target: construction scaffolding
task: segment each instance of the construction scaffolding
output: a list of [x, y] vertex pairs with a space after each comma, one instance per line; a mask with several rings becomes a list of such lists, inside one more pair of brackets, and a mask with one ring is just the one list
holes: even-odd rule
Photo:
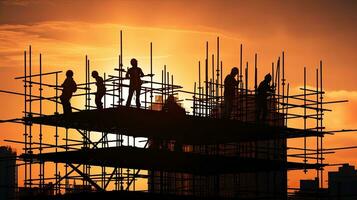
[[[24, 124], [23, 141], [6, 140], [23, 144], [22, 162], [20, 166], [24, 168], [24, 187], [28, 196], [35, 195], [41, 196], [64, 195], [76, 197], [79, 192], [98, 192], [102, 195], [131, 195], [158, 199], [166, 197], [201, 199], [231, 199], [238, 198], [287, 199], [290, 192], [287, 187], [287, 170], [316, 170], [316, 176], [323, 188], [323, 170], [328, 164], [324, 163], [324, 155], [332, 151], [323, 146], [323, 135], [352, 130], [326, 131], [323, 123], [324, 113], [332, 110], [322, 107], [327, 104], [347, 102], [347, 100], [324, 102], [323, 77], [323, 64], [321, 60], [316, 70], [316, 88], [308, 88], [306, 78], [306, 66], [304, 70], [304, 85], [300, 93], [292, 94], [289, 83], [285, 77], [285, 56], [284, 52], [272, 63], [271, 74], [275, 92], [270, 96], [268, 108], [269, 112], [265, 122], [260, 123], [256, 121], [256, 93], [258, 85], [258, 54], [254, 60], [254, 87], [249, 86], [248, 61], [243, 65], [243, 45], [240, 46], [239, 83], [233, 105], [233, 111], [230, 119], [224, 119], [222, 115], [224, 103], [223, 62], [220, 57], [220, 39], [216, 43], [216, 54], [209, 54], [208, 41], [205, 50], [206, 57], [204, 62], [198, 62], [198, 78], [193, 91], [185, 91], [181, 86], [174, 84], [174, 76], [168, 72], [166, 65], [161, 71], [161, 81], [154, 81], [153, 64], [153, 48], [151, 42], [149, 47], [150, 59], [150, 73], [145, 76], [141, 90], [141, 109], [124, 106], [125, 94], [129, 86], [123, 62], [122, 32], [120, 32], [120, 43], [118, 65], [115, 69], [118, 73], [111, 75], [104, 74], [104, 81], [107, 89], [104, 98], [104, 109], [98, 110], [91, 104], [93, 95], [92, 89], [95, 82], [90, 81], [91, 64], [89, 57], [85, 55], [85, 82], [77, 84], [79, 91], [73, 97], [85, 102], [83, 108], [72, 107], [75, 112], [68, 114], [59, 114], [59, 93], [62, 89], [58, 81], [62, 71], [47, 72], [43, 70], [41, 53], [39, 57], [39, 73], [34, 73], [31, 45], [24, 53], [24, 75], [16, 78], [24, 83], [24, 93], [0, 91], [24, 96], [24, 109], [22, 118], [3, 121]], [[188, 102], [192, 105], [185, 116], [176, 116], [161, 110], [169, 95], [191, 97], [179, 100]], [[287, 147], [287, 139], [304, 138], [303, 147]], [[287, 127], [291, 120], [297, 120], [304, 125], [301, 129]], [[309, 146], [307, 140], [316, 140], [314, 146]], [[45, 77], [52, 82], [43, 82]]]

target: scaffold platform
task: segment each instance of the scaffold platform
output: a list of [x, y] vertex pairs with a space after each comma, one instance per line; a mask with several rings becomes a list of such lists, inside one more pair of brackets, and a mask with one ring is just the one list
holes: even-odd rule
[[322, 166], [318, 164], [308, 164], [292, 162], [288, 162], [280, 160], [272, 160], [252, 158], [247, 158], [236, 156], [212, 155], [204, 155], [196, 153], [180, 152], [171, 151], [159, 149], [142, 148], [123, 146], [117, 147], [90, 149], [85, 149], [76, 151], [72, 151], [52, 153], [36, 154], [38, 155], [23, 154], [21, 157], [26, 160], [26, 159], [31, 160], [31, 158], [38, 161], [49, 161], [61, 163], [83, 164], [96, 166], [119, 167], [135, 169], [154, 170], [160, 170], [170, 172], [178, 172], [202, 175], [225, 174], [243, 172], [272, 171], [292, 170], [301, 169], [320, 169]]
[[198, 144], [240, 142], [279, 139], [296, 138], [303, 137], [322, 136], [323, 132], [290, 128], [278, 126], [271, 126], [262, 124], [242, 122], [237, 120], [229, 120], [195, 116], [190, 115], [180, 116], [176, 116], [166, 112], [160, 111], [139, 109], [122, 106], [115, 108], [109, 108], [101, 110], [85, 110], [64, 115], [60, 114], [38, 117], [25, 118], [25, 122], [53, 126], [91, 131], [115, 133], [137, 137], [142, 137], [171, 140], [177, 140], [186, 144]]

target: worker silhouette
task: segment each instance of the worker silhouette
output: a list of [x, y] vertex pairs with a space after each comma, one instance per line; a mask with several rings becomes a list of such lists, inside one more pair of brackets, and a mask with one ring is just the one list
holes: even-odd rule
[[99, 76], [97, 71], [93, 71], [92, 73], [92, 77], [96, 80], [97, 91], [95, 95], [95, 102], [98, 110], [99, 109], [103, 109], [103, 105], [101, 100], [104, 95], [105, 95], [106, 89], [105, 85], [104, 84], [103, 78]]
[[264, 79], [259, 85], [256, 92], [256, 118], [257, 122], [262, 121], [264, 122], [266, 119], [268, 112], [268, 98], [272, 92], [273, 94], [274, 92], [274, 87], [270, 85], [271, 79], [271, 75], [269, 74], [267, 74]]
[[135, 90], [136, 96], [136, 107], [139, 108], [140, 108], [140, 93], [142, 81], [141, 82], [141, 77], [145, 76], [144, 75], [141, 69], [137, 65], [137, 61], [134, 57], [132, 60], [131, 58], [131, 63], [132, 67], [128, 69], [127, 73], [126, 74], [126, 78], [128, 78], [130, 79], [129, 92], [127, 101], [126, 106], [130, 106], [132, 97]]
[[228, 119], [230, 118], [233, 105], [233, 100], [236, 94], [236, 88], [238, 85], [239, 81], [236, 80], [236, 75], [238, 75], [239, 71], [237, 67], [233, 67], [230, 74], [226, 76], [226, 77], [224, 81], [224, 105], [223, 118]]
[[186, 113], [185, 109], [180, 106], [176, 101], [174, 96], [173, 95], [169, 95], [162, 109], [164, 111], [176, 116], [182, 116], [186, 114]]
[[62, 89], [62, 93], [60, 97], [61, 102], [63, 107], [63, 113], [66, 114], [71, 113], [72, 111], [70, 100], [74, 92], [76, 92], [77, 88], [76, 82], [73, 79], [73, 72], [72, 70], [68, 70], [66, 73], [66, 78], [62, 85], [61, 84]]

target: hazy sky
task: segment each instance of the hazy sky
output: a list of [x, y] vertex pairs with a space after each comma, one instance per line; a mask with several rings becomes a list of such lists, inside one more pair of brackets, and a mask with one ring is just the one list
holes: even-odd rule
[[[169, 0], [141, 0], [104, 1], [96, 0], [35, 0], [31, 1], [19, 0], [0, 0], [0, 89], [22, 91], [22, 84], [13, 80], [13, 76], [22, 75], [23, 51], [31, 43], [34, 49], [34, 63], [38, 62], [38, 52], [44, 53], [44, 71], [63, 70], [74, 68], [78, 80], [82, 80], [84, 55], [88, 54], [93, 61], [93, 65], [101, 73], [112, 70], [117, 63], [119, 29], [124, 31], [124, 64], [129, 65], [130, 57], [136, 57], [144, 70], [148, 70], [149, 43], [153, 41], [155, 73], [160, 73], [162, 65], [167, 64], [170, 71], [175, 74], [177, 82], [192, 91], [193, 83], [197, 77], [197, 61], [203, 60], [205, 40], [210, 42], [210, 53], [215, 53], [215, 40], [218, 35], [222, 42], [222, 57], [225, 67], [224, 72], [227, 73], [230, 67], [238, 64], [238, 50], [240, 43], [244, 44], [244, 61], [253, 64], [254, 52], [259, 54], [259, 79], [270, 70], [271, 62], [275, 62], [283, 49], [286, 53], [286, 78], [296, 88], [303, 83], [303, 67], [308, 66], [308, 84], [314, 85], [315, 69], [321, 59], [324, 64], [324, 87], [327, 91], [326, 99], [350, 99], [348, 104], [332, 106], [336, 111], [326, 116], [327, 129], [357, 128], [356, 116], [357, 110], [357, 54], [357, 1], [349, 0], [295, 0], [250, 1], [218, 0]], [[0, 94], [1, 111], [0, 115], [2, 119], [12, 118], [21, 116], [22, 97]], [[332, 147], [346, 145], [351, 146], [357, 144], [357, 137], [353, 133], [326, 138], [326, 143]], [[21, 125], [0, 124], [0, 139], [8, 138], [21, 139]], [[334, 163], [347, 162], [357, 164], [355, 157], [356, 151], [347, 151], [329, 159]], [[8, 144], [0, 140], [0, 145]]]

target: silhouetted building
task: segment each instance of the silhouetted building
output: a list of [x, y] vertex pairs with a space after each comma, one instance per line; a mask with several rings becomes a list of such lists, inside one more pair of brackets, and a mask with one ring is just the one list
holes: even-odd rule
[[339, 168], [337, 172], [329, 172], [328, 175], [329, 189], [330, 199], [333, 200], [352, 200], [357, 199], [357, 170], [355, 170], [355, 167], [348, 164], [344, 164], [343, 166]]
[[319, 185], [319, 179], [316, 178], [314, 179], [300, 180], [300, 189], [289, 199], [294, 200], [325, 200], [329, 199], [328, 196], [328, 190], [324, 188], [320, 188]]
[[16, 195], [17, 185], [17, 178], [16, 157], [16, 152], [11, 149], [11, 147], [7, 147], [1, 146], [0, 149], [0, 200], [2, 200], [15, 199]]
[[314, 192], [319, 189], [319, 179], [316, 178], [312, 180], [311, 179], [305, 180], [300, 180], [300, 191], [305, 191], [303, 192], [309, 193]]

